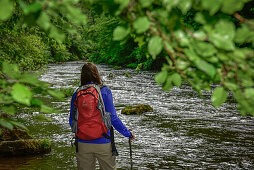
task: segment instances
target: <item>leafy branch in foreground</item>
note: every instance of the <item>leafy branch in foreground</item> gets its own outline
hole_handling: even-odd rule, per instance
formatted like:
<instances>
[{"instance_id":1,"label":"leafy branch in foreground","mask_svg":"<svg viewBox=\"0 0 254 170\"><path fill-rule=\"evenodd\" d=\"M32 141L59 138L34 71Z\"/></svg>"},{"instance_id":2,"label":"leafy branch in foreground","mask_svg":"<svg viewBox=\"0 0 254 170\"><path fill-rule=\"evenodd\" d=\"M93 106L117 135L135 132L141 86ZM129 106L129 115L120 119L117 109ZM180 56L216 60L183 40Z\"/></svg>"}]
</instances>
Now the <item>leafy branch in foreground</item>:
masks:
<instances>
[{"instance_id":1,"label":"leafy branch in foreground","mask_svg":"<svg viewBox=\"0 0 254 170\"><path fill-rule=\"evenodd\" d=\"M15 64L10 64L7 62L3 62L2 67L2 71L0 77L1 77L0 82L0 127L4 127L12 130L16 126L25 129L27 128L24 125L14 120L15 114L20 112L20 107L22 106L39 108L41 113L49 113L58 112L57 110L43 104L41 100L37 99L36 96L41 95L45 96L49 95L57 99L62 100L65 96L64 94L57 90L50 89L49 84L41 81L34 75L26 72L22 73L19 70L18 66Z\"/></svg>"},{"instance_id":2,"label":"leafy branch in foreground","mask_svg":"<svg viewBox=\"0 0 254 170\"><path fill-rule=\"evenodd\" d=\"M196 90L201 93L204 90L212 90L210 85L215 84L220 85L213 91L212 98L212 103L217 108L227 100L228 91L231 91L238 104L238 108L242 114L249 114L254 115L254 81L254 27L253 14L251 20L241 15L242 11L252 1L248 0L142 0L90 0L89 1L100 7L100 11L112 13L122 19L121 25L118 26L113 33L113 39L119 41L126 39L131 36L141 45L147 44L147 54L154 59L159 55L165 53L166 62L155 78L158 84L162 84L164 90L169 90L176 86L180 86L183 78ZM0 3L0 20L4 21L8 19L12 14L13 9L17 6L21 7L24 14L22 25L37 24L51 36L60 42L64 40L65 36L64 32L75 32L73 25L79 25L83 26L86 22L86 15L83 14L81 8L77 7L78 4L87 3L88 0L74 1L69 0L53 1L29 1L32 3L24 3L28 1L22 1L2 0ZM58 28L53 21L54 16L60 15L64 16L64 20L72 21L73 24L68 24L62 29ZM195 27L190 27L183 18L191 11L195 19L191 21ZM19 84L16 88L22 88Z\"/></svg>"},{"instance_id":3,"label":"leafy branch in foreground","mask_svg":"<svg viewBox=\"0 0 254 170\"><path fill-rule=\"evenodd\" d=\"M201 94L203 90L212 91L211 84L219 85L213 91L211 99L213 106L218 107L227 100L228 91L231 91L238 104L238 108L242 114L249 114L254 115L254 81L254 20L245 18L240 15L246 4L250 0L229 0L225 1L221 0L174 0L119 0L110 2L118 6L114 10L114 14L122 18L123 23L116 28L113 33L114 39L120 41L125 39L129 36L135 36L140 44L147 43L147 53L154 59L164 51L166 55L165 57L167 61L155 78L158 84L162 84L163 90L167 91L173 88L173 86L180 86L184 78L191 86ZM194 27L188 26L183 18L191 11L194 17L192 20ZM112 5L108 2L97 1L93 3L101 3L110 10Z\"/></svg>"}]
</instances>

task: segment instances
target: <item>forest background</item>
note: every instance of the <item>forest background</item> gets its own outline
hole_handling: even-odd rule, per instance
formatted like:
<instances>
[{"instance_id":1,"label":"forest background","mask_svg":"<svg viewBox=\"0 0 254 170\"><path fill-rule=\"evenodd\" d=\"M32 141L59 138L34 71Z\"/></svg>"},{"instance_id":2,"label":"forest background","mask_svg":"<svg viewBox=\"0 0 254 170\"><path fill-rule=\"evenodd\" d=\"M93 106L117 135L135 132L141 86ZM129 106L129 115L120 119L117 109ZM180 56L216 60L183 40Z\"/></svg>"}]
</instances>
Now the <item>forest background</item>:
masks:
<instances>
[{"instance_id":1,"label":"forest background","mask_svg":"<svg viewBox=\"0 0 254 170\"><path fill-rule=\"evenodd\" d=\"M54 109L44 105L40 100L36 98L36 94L50 95L59 99L63 99L63 94L56 90L50 89L50 85L38 80L36 76L26 71L36 70L50 63L84 59L97 63L104 63L119 66L135 68L137 70L161 70L155 77L156 82L162 85L163 90L167 91L176 86L180 86L184 80L202 95L202 90L214 91L211 99L215 108L226 102L229 91L238 104L238 108L243 115L254 115L254 80L254 55L253 51L254 43L253 1L245 0L163 0L159 1L153 0L105 0L101 1L77 0L40 1L36 0L0 0L0 51L1 73L0 101L1 111L0 126L12 129L14 125L26 128L17 121L3 114L14 116L18 111L20 106L33 107L39 107L41 112L47 113L56 111ZM216 84L221 85L212 90L210 84Z\"/></svg>"}]
</instances>

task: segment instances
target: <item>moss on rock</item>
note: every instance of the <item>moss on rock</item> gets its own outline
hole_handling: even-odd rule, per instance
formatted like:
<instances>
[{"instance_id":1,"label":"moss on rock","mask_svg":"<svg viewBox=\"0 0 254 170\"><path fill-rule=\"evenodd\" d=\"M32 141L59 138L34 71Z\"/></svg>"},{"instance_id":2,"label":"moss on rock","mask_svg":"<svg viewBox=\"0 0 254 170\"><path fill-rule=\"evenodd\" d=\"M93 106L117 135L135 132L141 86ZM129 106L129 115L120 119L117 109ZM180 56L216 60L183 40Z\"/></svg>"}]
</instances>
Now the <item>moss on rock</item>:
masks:
<instances>
[{"instance_id":1,"label":"moss on rock","mask_svg":"<svg viewBox=\"0 0 254 170\"><path fill-rule=\"evenodd\" d=\"M142 114L146 112L152 112L153 110L153 108L149 105L136 105L132 106L126 106L121 112L122 114L131 115L138 115Z\"/></svg>"},{"instance_id":2,"label":"moss on rock","mask_svg":"<svg viewBox=\"0 0 254 170\"><path fill-rule=\"evenodd\" d=\"M51 144L49 140L47 139L28 139L24 140L6 141L1 141L0 144L0 156L13 156L30 155L34 155L43 153L47 153L51 151Z\"/></svg>"},{"instance_id":3,"label":"moss on rock","mask_svg":"<svg viewBox=\"0 0 254 170\"><path fill-rule=\"evenodd\" d=\"M0 141L11 141L23 139L32 139L32 138L26 131L21 129L15 128L12 130L10 130L6 128L1 128L2 132L2 134L0 136Z\"/></svg>"},{"instance_id":4,"label":"moss on rock","mask_svg":"<svg viewBox=\"0 0 254 170\"><path fill-rule=\"evenodd\" d=\"M129 78L132 78L132 74L127 72L124 72L124 75Z\"/></svg>"},{"instance_id":5,"label":"moss on rock","mask_svg":"<svg viewBox=\"0 0 254 170\"><path fill-rule=\"evenodd\" d=\"M33 139L26 131L16 128L12 130L7 129L5 128L1 128L2 132L1 136L0 137L0 156L17 156L30 155L34 155L43 153L47 153L51 151L51 144L50 140L46 139Z\"/></svg>"}]
</instances>

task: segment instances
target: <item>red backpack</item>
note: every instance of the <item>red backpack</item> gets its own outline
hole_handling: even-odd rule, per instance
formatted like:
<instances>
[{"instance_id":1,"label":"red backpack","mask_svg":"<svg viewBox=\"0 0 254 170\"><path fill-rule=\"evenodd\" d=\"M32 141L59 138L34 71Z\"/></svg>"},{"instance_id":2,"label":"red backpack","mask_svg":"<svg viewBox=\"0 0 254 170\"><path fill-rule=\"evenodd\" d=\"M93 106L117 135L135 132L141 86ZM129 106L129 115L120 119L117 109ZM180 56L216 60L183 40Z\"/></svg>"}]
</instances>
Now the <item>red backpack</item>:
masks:
<instances>
[{"instance_id":1,"label":"red backpack","mask_svg":"<svg viewBox=\"0 0 254 170\"><path fill-rule=\"evenodd\" d=\"M86 140L92 140L100 138L107 136L107 133L111 126L111 117L110 113L106 112L105 109L104 103L101 95L100 88L98 85L94 84L89 84L79 88L77 91L76 99L74 103L74 122L73 126L75 126L74 131L76 135L79 139Z\"/></svg>"}]
</instances>

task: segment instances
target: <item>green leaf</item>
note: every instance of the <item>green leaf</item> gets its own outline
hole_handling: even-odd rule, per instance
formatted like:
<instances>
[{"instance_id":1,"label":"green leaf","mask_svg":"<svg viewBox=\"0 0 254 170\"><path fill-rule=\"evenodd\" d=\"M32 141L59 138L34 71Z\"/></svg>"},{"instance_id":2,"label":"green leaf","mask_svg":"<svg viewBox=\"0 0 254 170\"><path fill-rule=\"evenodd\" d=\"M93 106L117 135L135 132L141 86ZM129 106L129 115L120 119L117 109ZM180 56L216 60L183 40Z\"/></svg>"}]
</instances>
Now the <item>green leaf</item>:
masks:
<instances>
[{"instance_id":1,"label":"green leaf","mask_svg":"<svg viewBox=\"0 0 254 170\"><path fill-rule=\"evenodd\" d=\"M36 2L32 3L32 4L27 6L24 8L23 9L25 15L32 13L35 13L41 10L42 8L42 4L43 6L42 2Z\"/></svg>"},{"instance_id":2,"label":"green leaf","mask_svg":"<svg viewBox=\"0 0 254 170\"><path fill-rule=\"evenodd\" d=\"M204 25L205 23L206 25L206 20L204 16L201 12L197 12L195 16L194 20L199 23Z\"/></svg>"},{"instance_id":3,"label":"green leaf","mask_svg":"<svg viewBox=\"0 0 254 170\"><path fill-rule=\"evenodd\" d=\"M245 2L244 2L241 0L223 0L222 3L222 10L221 8L222 12L223 12L227 14L232 14L236 12L241 10L243 7Z\"/></svg>"},{"instance_id":4,"label":"green leaf","mask_svg":"<svg viewBox=\"0 0 254 170\"><path fill-rule=\"evenodd\" d=\"M235 91L240 88L239 87L237 84L230 82L225 82L224 85L225 83L225 87L226 87L232 91Z\"/></svg>"},{"instance_id":5,"label":"green leaf","mask_svg":"<svg viewBox=\"0 0 254 170\"><path fill-rule=\"evenodd\" d=\"M215 76L216 72L216 71L215 67L211 64L205 61L205 60L199 59L201 60L197 60L193 62L196 64L197 68L201 70L211 77L212 78Z\"/></svg>"},{"instance_id":6,"label":"green leaf","mask_svg":"<svg viewBox=\"0 0 254 170\"><path fill-rule=\"evenodd\" d=\"M165 46L170 52L174 52L174 50L171 44L170 44L166 41L164 41Z\"/></svg>"},{"instance_id":7,"label":"green leaf","mask_svg":"<svg viewBox=\"0 0 254 170\"><path fill-rule=\"evenodd\" d=\"M119 15L128 5L129 4L129 0L114 0L115 3L119 4L119 8L118 11L116 11L115 15Z\"/></svg>"},{"instance_id":8,"label":"green leaf","mask_svg":"<svg viewBox=\"0 0 254 170\"><path fill-rule=\"evenodd\" d=\"M206 59L207 62L208 60L208 62L217 64L219 60L217 56L213 56Z\"/></svg>"},{"instance_id":9,"label":"green leaf","mask_svg":"<svg viewBox=\"0 0 254 170\"><path fill-rule=\"evenodd\" d=\"M225 61L229 60L229 56L228 58L227 54L223 53L217 53L218 58L223 61Z\"/></svg>"},{"instance_id":10,"label":"green leaf","mask_svg":"<svg viewBox=\"0 0 254 170\"><path fill-rule=\"evenodd\" d=\"M161 8L162 9L157 9L153 11L152 10L152 15L157 18L159 19L156 21L162 25L169 25L173 26L170 24L169 23L170 19L168 11L165 10ZM172 20L171 21L172 23Z\"/></svg>"},{"instance_id":11,"label":"green leaf","mask_svg":"<svg viewBox=\"0 0 254 170\"><path fill-rule=\"evenodd\" d=\"M2 111L8 114L13 116L17 111L17 108L13 105L9 105L11 106L3 106L1 109Z\"/></svg>"},{"instance_id":12,"label":"green leaf","mask_svg":"<svg viewBox=\"0 0 254 170\"><path fill-rule=\"evenodd\" d=\"M151 5L153 1L154 0L139 0L139 2L143 8L147 8L147 7L151 6Z\"/></svg>"},{"instance_id":13,"label":"green leaf","mask_svg":"<svg viewBox=\"0 0 254 170\"><path fill-rule=\"evenodd\" d=\"M244 72L239 71L238 74L238 76L241 81L242 86L245 87L252 87L254 84L253 80L253 76L247 72L247 74L244 70Z\"/></svg>"},{"instance_id":14,"label":"green leaf","mask_svg":"<svg viewBox=\"0 0 254 170\"><path fill-rule=\"evenodd\" d=\"M240 43L240 44L252 42L250 41L254 40L254 33L246 24L242 24L242 26L241 27L237 29L235 39L234 39L236 43Z\"/></svg>"},{"instance_id":15,"label":"green leaf","mask_svg":"<svg viewBox=\"0 0 254 170\"><path fill-rule=\"evenodd\" d=\"M246 98L249 99L254 100L254 89L252 88L246 88L244 92Z\"/></svg>"},{"instance_id":16,"label":"green leaf","mask_svg":"<svg viewBox=\"0 0 254 170\"><path fill-rule=\"evenodd\" d=\"M159 85L165 82L167 77L168 73L165 69L164 71L162 71L155 75L155 80L157 83Z\"/></svg>"},{"instance_id":17,"label":"green leaf","mask_svg":"<svg viewBox=\"0 0 254 170\"><path fill-rule=\"evenodd\" d=\"M133 26L136 30L136 32L139 33L137 34L142 33L148 30L150 26L150 22L146 16L142 16L144 17L139 17L138 19L134 21Z\"/></svg>"},{"instance_id":18,"label":"green leaf","mask_svg":"<svg viewBox=\"0 0 254 170\"><path fill-rule=\"evenodd\" d=\"M68 5L66 6L67 10L67 15L65 15L69 18L68 19L77 24L85 25L87 21L87 17L86 15L82 13L81 9L70 5Z\"/></svg>"},{"instance_id":19,"label":"green leaf","mask_svg":"<svg viewBox=\"0 0 254 170\"><path fill-rule=\"evenodd\" d=\"M50 37L55 39L58 43L62 43L63 42L65 38L65 34L58 30L56 27L52 26L51 27L49 37L50 35Z\"/></svg>"},{"instance_id":20,"label":"green leaf","mask_svg":"<svg viewBox=\"0 0 254 170\"><path fill-rule=\"evenodd\" d=\"M2 69L3 73L5 73L8 77L13 78L18 78L20 76L20 72L17 64L11 64L5 61L4 61L2 65Z\"/></svg>"},{"instance_id":21,"label":"green leaf","mask_svg":"<svg viewBox=\"0 0 254 170\"><path fill-rule=\"evenodd\" d=\"M139 47L141 47L145 44L144 37L145 36L136 36L134 40L134 41L138 43Z\"/></svg>"},{"instance_id":22,"label":"green leaf","mask_svg":"<svg viewBox=\"0 0 254 170\"><path fill-rule=\"evenodd\" d=\"M218 107L226 101L228 96L228 92L222 87L216 87L214 91L213 92L211 99L212 100L212 104L216 107Z\"/></svg>"},{"instance_id":23,"label":"green leaf","mask_svg":"<svg viewBox=\"0 0 254 170\"><path fill-rule=\"evenodd\" d=\"M29 131L27 127L21 123L14 121L10 121L11 124L15 126L23 129L27 131Z\"/></svg>"},{"instance_id":24,"label":"green leaf","mask_svg":"<svg viewBox=\"0 0 254 170\"><path fill-rule=\"evenodd\" d=\"M13 130L13 126L9 121L2 119L0 119L0 126L7 128L11 130Z\"/></svg>"},{"instance_id":25,"label":"green leaf","mask_svg":"<svg viewBox=\"0 0 254 170\"><path fill-rule=\"evenodd\" d=\"M202 30L199 30L195 32L194 31L193 35L196 39L205 41L207 38L207 37L206 33Z\"/></svg>"},{"instance_id":26,"label":"green leaf","mask_svg":"<svg viewBox=\"0 0 254 170\"><path fill-rule=\"evenodd\" d=\"M42 105L42 101L38 99L34 99L34 97L31 101L31 106L41 106Z\"/></svg>"},{"instance_id":27,"label":"green leaf","mask_svg":"<svg viewBox=\"0 0 254 170\"><path fill-rule=\"evenodd\" d=\"M44 12L43 12L39 15L41 16L37 19L36 23L43 29L47 31L50 27L51 23L50 24L50 19L46 13Z\"/></svg>"},{"instance_id":28,"label":"green leaf","mask_svg":"<svg viewBox=\"0 0 254 170\"><path fill-rule=\"evenodd\" d=\"M165 6L167 11L170 12L174 6L175 7L180 1L181 0L163 0L163 5Z\"/></svg>"},{"instance_id":29,"label":"green leaf","mask_svg":"<svg viewBox=\"0 0 254 170\"><path fill-rule=\"evenodd\" d=\"M36 86L40 87L43 86L44 82L42 82L33 74L29 73L25 73L21 75L19 80L21 83L25 83Z\"/></svg>"},{"instance_id":30,"label":"green leaf","mask_svg":"<svg viewBox=\"0 0 254 170\"><path fill-rule=\"evenodd\" d=\"M186 60L178 59L176 62L177 69L178 67L180 70L184 70L188 68L189 66L189 62L184 61Z\"/></svg>"},{"instance_id":31,"label":"green leaf","mask_svg":"<svg viewBox=\"0 0 254 170\"><path fill-rule=\"evenodd\" d=\"M188 58L192 61L199 60L200 59L198 55L191 49L184 49L184 52Z\"/></svg>"},{"instance_id":32,"label":"green leaf","mask_svg":"<svg viewBox=\"0 0 254 170\"><path fill-rule=\"evenodd\" d=\"M173 73L175 74L171 75L171 78L175 86L180 87L182 83L181 76L177 73Z\"/></svg>"},{"instance_id":33,"label":"green leaf","mask_svg":"<svg viewBox=\"0 0 254 170\"><path fill-rule=\"evenodd\" d=\"M46 115L40 114L36 116L36 119L40 121L51 122L52 122L52 119L45 116Z\"/></svg>"},{"instance_id":34,"label":"green leaf","mask_svg":"<svg viewBox=\"0 0 254 170\"><path fill-rule=\"evenodd\" d=\"M175 30L175 35L178 40L180 41L180 45L184 47L189 45L189 43L190 43L188 38L186 34L186 33L181 30L177 30L176 32Z\"/></svg>"},{"instance_id":35,"label":"green leaf","mask_svg":"<svg viewBox=\"0 0 254 170\"><path fill-rule=\"evenodd\" d=\"M211 44L206 42L200 41L199 41L195 43L194 42L193 46L195 50L200 56L207 57L213 56L217 51L215 47Z\"/></svg>"},{"instance_id":36,"label":"green leaf","mask_svg":"<svg viewBox=\"0 0 254 170\"><path fill-rule=\"evenodd\" d=\"M209 33L209 38L212 43L217 47L221 49L228 50L234 50L235 48L233 41L235 34L235 27L233 23L229 21L224 20L221 20L215 25L215 29L211 31L210 35Z\"/></svg>"},{"instance_id":37,"label":"green leaf","mask_svg":"<svg viewBox=\"0 0 254 170\"><path fill-rule=\"evenodd\" d=\"M221 7L222 3L223 0L202 0L201 3L203 8L209 11L210 13L210 15L214 15L219 9Z\"/></svg>"},{"instance_id":38,"label":"green leaf","mask_svg":"<svg viewBox=\"0 0 254 170\"><path fill-rule=\"evenodd\" d=\"M51 107L47 106L43 104L41 106L40 112L45 113L54 113L59 112L57 110Z\"/></svg>"},{"instance_id":39,"label":"green leaf","mask_svg":"<svg viewBox=\"0 0 254 170\"><path fill-rule=\"evenodd\" d=\"M12 89L11 94L13 98L16 102L30 106L31 102L32 94L30 90L26 86L22 84L17 83L13 85Z\"/></svg>"},{"instance_id":40,"label":"green leaf","mask_svg":"<svg viewBox=\"0 0 254 170\"><path fill-rule=\"evenodd\" d=\"M129 0L114 0L114 2L120 4L120 8L126 8L128 6L129 2Z\"/></svg>"},{"instance_id":41,"label":"green leaf","mask_svg":"<svg viewBox=\"0 0 254 170\"><path fill-rule=\"evenodd\" d=\"M12 14L12 12L14 8L13 2L10 0L1 0L0 3L0 20L7 20Z\"/></svg>"},{"instance_id":42,"label":"green leaf","mask_svg":"<svg viewBox=\"0 0 254 170\"><path fill-rule=\"evenodd\" d=\"M190 9L192 4L192 0L181 0L179 4L178 5L178 6L181 10L183 14L187 14L185 13Z\"/></svg>"},{"instance_id":43,"label":"green leaf","mask_svg":"<svg viewBox=\"0 0 254 170\"><path fill-rule=\"evenodd\" d=\"M113 33L113 40L118 41L122 40L129 34L130 30L131 29L126 29L126 28L122 26L117 26L119 27L116 27Z\"/></svg>"},{"instance_id":44,"label":"green leaf","mask_svg":"<svg viewBox=\"0 0 254 170\"><path fill-rule=\"evenodd\" d=\"M5 94L0 93L0 103L3 104L11 104L13 101L12 97L8 95L3 95Z\"/></svg>"},{"instance_id":45,"label":"green leaf","mask_svg":"<svg viewBox=\"0 0 254 170\"><path fill-rule=\"evenodd\" d=\"M65 98L65 94L60 91L61 90L49 90L47 91L48 93L49 94L53 97L57 99L62 100Z\"/></svg>"},{"instance_id":46,"label":"green leaf","mask_svg":"<svg viewBox=\"0 0 254 170\"><path fill-rule=\"evenodd\" d=\"M154 36L149 40L148 47L148 51L152 56L154 60L159 53L160 55L160 51L161 52L163 47L162 38L158 36Z\"/></svg>"},{"instance_id":47,"label":"green leaf","mask_svg":"<svg viewBox=\"0 0 254 170\"><path fill-rule=\"evenodd\" d=\"M236 91L234 91L234 96L238 103L238 108L243 115L249 114L254 115L253 99L252 94L254 92L248 91L248 90L243 93L241 89L240 89ZM250 96L245 96L249 94L250 94Z\"/></svg>"},{"instance_id":48,"label":"green leaf","mask_svg":"<svg viewBox=\"0 0 254 170\"><path fill-rule=\"evenodd\" d=\"M163 91L168 91L172 89L173 87L172 81L172 77L170 76L168 76L165 83L163 85L163 89L162 87Z\"/></svg>"}]
</instances>

